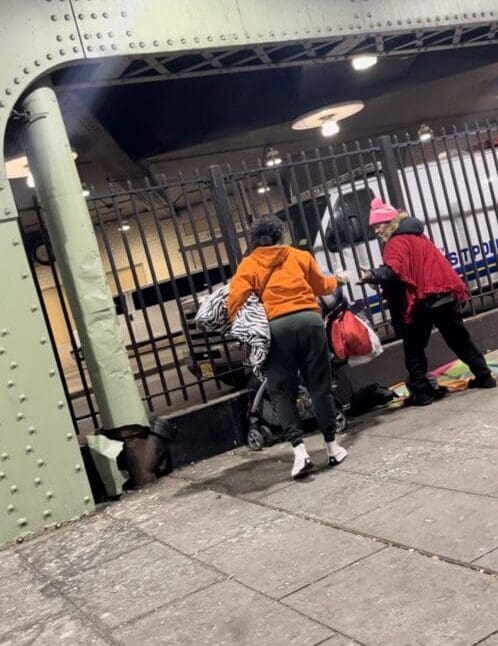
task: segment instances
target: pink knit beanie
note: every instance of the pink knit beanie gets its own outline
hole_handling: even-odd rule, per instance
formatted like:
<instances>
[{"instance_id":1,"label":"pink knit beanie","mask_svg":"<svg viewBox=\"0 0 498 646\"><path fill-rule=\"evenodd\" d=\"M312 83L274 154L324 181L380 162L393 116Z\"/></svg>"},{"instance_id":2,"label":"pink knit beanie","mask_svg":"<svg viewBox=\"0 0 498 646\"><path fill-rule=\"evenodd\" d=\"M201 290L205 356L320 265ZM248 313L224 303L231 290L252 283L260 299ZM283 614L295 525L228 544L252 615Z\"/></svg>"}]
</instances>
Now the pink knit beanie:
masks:
<instances>
[{"instance_id":1,"label":"pink knit beanie","mask_svg":"<svg viewBox=\"0 0 498 646\"><path fill-rule=\"evenodd\" d=\"M380 198L378 196L372 200L371 204L369 222L370 226L373 226L377 224L386 223L391 221L397 217L399 213L394 207L388 204L384 204Z\"/></svg>"}]
</instances>

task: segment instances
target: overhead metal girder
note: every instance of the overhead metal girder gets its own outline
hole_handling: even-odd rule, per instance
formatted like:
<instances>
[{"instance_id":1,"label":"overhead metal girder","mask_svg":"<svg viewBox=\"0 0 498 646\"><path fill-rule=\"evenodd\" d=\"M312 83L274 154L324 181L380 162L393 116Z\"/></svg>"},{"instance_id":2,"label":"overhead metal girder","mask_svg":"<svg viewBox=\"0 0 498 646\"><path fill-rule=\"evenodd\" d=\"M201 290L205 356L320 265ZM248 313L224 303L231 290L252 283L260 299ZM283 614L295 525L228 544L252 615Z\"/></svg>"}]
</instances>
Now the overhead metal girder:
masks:
<instances>
[{"instance_id":1,"label":"overhead metal girder","mask_svg":"<svg viewBox=\"0 0 498 646\"><path fill-rule=\"evenodd\" d=\"M70 70L65 78L58 78L57 86L78 89L100 86L133 85L177 78L209 76L213 75L317 64L343 60L359 54L374 53L381 57L406 56L423 52L498 44L497 23L493 22L486 25L478 25L417 29L374 34L354 34L279 44L234 47L205 51L155 56L148 56L141 58L127 58L127 63L121 73L100 74L98 79L91 71L93 66L89 63Z\"/></svg>"}]
</instances>

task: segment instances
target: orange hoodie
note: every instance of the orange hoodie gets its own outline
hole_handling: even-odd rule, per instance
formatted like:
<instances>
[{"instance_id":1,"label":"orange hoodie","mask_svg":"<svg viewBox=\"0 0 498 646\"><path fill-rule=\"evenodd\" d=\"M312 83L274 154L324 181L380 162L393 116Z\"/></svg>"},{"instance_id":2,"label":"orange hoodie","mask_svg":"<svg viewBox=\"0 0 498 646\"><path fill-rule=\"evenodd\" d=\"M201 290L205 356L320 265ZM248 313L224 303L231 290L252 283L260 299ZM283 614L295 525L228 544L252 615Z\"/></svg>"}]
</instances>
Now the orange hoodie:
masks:
<instances>
[{"instance_id":1,"label":"orange hoodie","mask_svg":"<svg viewBox=\"0 0 498 646\"><path fill-rule=\"evenodd\" d=\"M263 246L257 248L248 256L242 260L230 284L227 306L230 319L234 317L236 313L252 292L260 296L264 286L262 302L269 320L290 313L303 310L321 311L315 297L333 292L337 287L337 279L332 276L324 276L315 260L310 253L287 246ZM272 269L273 272L264 288L265 283Z\"/></svg>"}]
</instances>

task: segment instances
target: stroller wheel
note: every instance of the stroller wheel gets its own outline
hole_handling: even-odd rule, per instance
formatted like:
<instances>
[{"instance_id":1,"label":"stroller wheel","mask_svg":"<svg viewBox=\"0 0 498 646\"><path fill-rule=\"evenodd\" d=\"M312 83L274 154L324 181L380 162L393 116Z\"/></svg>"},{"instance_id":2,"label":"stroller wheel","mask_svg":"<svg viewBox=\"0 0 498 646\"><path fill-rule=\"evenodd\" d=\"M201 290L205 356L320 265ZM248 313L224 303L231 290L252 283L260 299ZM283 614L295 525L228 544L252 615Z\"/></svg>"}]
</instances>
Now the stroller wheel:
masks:
<instances>
[{"instance_id":1,"label":"stroller wheel","mask_svg":"<svg viewBox=\"0 0 498 646\"><path fill-rule=\"evenodd\" d=\"M336 430L339 434L345 431L347 426L347 420L346 416L342 411L338 411L336 414Z\"/></svg>"},{"instance_id":2,"label":"stroller wheel","mask_svg":"<svg viewBox=\"0 0 498 646\"><path fill-rule=\"evenodd\" d=\"M254 451L258 451L262 449L264 445L264 438L262 434L259 429L255 428L250 428L247 439L247 443L250 449Z\"/></svg>"},{"instance_id":3,"label":"stroller wheel","mask_svg":"<svg viewBox=\"0 0 498 646\"><path fill-rule=\"evenodd\" d=\"M272 432L268 426L264 425L260 425L259 428L260 433L262 434L265 446L272 446L274 442L274 436Z\"/></svg>"}]
</instances>

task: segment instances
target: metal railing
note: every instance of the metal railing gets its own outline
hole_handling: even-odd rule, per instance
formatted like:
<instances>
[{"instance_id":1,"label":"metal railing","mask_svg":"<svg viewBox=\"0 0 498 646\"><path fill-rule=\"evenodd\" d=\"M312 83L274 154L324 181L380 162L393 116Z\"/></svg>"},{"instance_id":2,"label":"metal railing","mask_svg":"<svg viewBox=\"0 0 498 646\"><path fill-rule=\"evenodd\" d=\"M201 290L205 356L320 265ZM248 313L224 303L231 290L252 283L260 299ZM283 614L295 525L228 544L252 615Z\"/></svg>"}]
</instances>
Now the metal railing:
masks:
<instances>
[{"instance_id":1,"label":"metal railing","mask_svg":"<svg viewBox=\"0 0 498 646\"><path fill-rule=\"evenodd\" d=\"M237 344L231 339L199 332L192 321L201 298L229 280L248 245L248 228L253 220L264 213L275 213L287 223L287 242L311 251L324 269L348 268L357 276L361 266L375 266L381 262L381 249L368 224L369 203L377 195L425 222L426 232L466 282L471 293L469 314L496 307L498 295L498 158L496 125L477 126L460 131L442 132L426 143L389 137L322 149L283 158L281 165L268 168L260 161L250 168L210 167L205 175L147 178L140 182L108 183L106 192L92 193L88 202L130 360L141 394L150 411L161 413L217 397L220 392L243 384L246 376ZM99 419L84 361L54 260L49 252L44 268L32 257L35 276L44 271L43 283L52 285L60 308L57 321L47 302L47 319L60 336L54 335L67 388L73 400L74 417L82 430L98 427ZM347 288L351 300L363 300L374 324L384 340L392 339L394 334L382 293L354 282ZM49 244L39 213L37 229L41 243ZM61 342L61 327L67 333Z\"/></svg>"}]
</instances>

